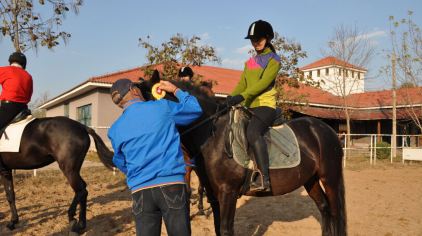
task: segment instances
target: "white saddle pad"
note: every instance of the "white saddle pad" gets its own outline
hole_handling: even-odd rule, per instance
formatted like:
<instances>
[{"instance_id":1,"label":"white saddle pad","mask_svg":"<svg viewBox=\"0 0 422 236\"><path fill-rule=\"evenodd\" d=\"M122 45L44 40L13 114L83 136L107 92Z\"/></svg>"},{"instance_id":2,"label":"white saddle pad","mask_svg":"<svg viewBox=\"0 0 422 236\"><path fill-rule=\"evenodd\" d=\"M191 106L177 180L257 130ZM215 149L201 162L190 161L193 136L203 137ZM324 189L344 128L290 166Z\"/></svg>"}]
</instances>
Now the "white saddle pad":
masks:
<instances>
[{"instance_id":1,"label":"white saddle pad","mask_svg":"<svg viewBox=\"0 0 422 236\"><path fill-rule=\"evenodd\" d=\"M26 119L16 123L12 124L7 127L0 140L0 152L19 152L20 144L23 131L27 124L31 123L35 118L31 115L26 118Z\"/></svg>"}]
</instances>

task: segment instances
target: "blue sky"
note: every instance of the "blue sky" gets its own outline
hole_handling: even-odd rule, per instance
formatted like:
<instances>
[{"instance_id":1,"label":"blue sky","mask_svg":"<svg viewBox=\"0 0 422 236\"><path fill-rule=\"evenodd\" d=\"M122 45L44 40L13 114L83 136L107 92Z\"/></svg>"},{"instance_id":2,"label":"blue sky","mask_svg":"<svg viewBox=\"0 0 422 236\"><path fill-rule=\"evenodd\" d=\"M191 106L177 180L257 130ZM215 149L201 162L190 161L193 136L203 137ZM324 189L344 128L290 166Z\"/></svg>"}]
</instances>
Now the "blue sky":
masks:
<instances>
[{"instance_id":1,"label":"blue sky","mask_svg":"<svg viewBox=\"0 0 422 236\"><path fill-rule=\"evenodd\" d=\"M218 49L218 54L222 60L221 67L241 69L243 63L248 57L246 48L250 43L244 37L251 22L260 19L269 21L277 32L286 37L299 42L308 54L307 58L300 61L300 67L323 57L321 52L333 33L334 28L340 24L355 25L361 30L368 34L376 47L377 53L368 68L370 77L365 83L365 89L370 90L389 89L390 81L383 76L375 77L380 67L388 63L384 56L383 50L389 49L389 16L393 15L397 18L406 17L408 10L414 10L414 21L422 27L422 1L400 0L366 0L346 1L342 0L252 1L225 1L221 0L207 1L182 0L176 1L155 0L151 1L121 0L86 0L78 16L69 13L61 29L71 33L72 37L67 45L61 45L52 51L40 48L37 53L31 50L26 52L28 59L28 70L34 77L34 100L46 91L53 97L83 82L91 77L144 65L146 51L138 46L138 38L150 35L152 44L158 45L177 33L189 37L196 35L202 38L203 43L211 45ZM0 65L6 65L8 56L14 50L8 38L1 38L0 43Z\"/></svg>"}]
</instances>

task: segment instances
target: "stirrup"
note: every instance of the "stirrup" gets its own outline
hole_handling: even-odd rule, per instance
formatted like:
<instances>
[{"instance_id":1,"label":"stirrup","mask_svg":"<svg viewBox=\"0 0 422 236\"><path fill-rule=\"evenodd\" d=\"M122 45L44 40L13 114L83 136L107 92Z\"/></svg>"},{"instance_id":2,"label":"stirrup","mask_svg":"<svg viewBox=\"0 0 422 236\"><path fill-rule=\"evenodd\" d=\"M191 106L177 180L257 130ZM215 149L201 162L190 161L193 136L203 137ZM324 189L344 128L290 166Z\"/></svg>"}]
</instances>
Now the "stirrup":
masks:
<instances>
[{"instance_id":1,"label":"stirrup","mask_svg":"<svg viewBox=\"0 0 422 236\"><path fill-rule=\"evenodd\" d=\"M270 192L271 190L270 182L268 180L267 186L264 185L264 181L262 173L258 170L254 170L251 176L250 182L250 186L249 191L254 192Z\"/></svg>"}]
</instances>

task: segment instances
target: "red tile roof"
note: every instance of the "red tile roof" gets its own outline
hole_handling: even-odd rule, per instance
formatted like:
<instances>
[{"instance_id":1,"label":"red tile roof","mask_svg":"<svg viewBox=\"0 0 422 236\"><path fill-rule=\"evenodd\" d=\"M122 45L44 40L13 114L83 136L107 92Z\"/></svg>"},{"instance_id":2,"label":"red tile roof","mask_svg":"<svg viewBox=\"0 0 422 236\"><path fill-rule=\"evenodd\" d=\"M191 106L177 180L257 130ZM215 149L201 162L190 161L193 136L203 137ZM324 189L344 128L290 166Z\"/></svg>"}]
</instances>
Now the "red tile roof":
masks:
<instances>
[{"instance_id":1,"label":"red tile roof","mask_svg":"<svg viewBox=\"0 0 422 236\"><path fill-rule=\"evenodd\" d=\"M239 81L242 71L238 70L209 66L192 67L194 72L202 76L201 80L211 80L216 82L213 88L215 93L226 94L230 94ZM299 83L299 88L295 88L284 86L285 91L295 96L303 96L307 102L313 104L319 104L331 106L342 106L343 102L344 102L342 98L320 89ZM392 90L385 90L383 91L377 91L353 94L346 97L346 99L348 106L356 108L361 108L387 106L392 106ZM88 80L90 82L106 83L111 84L117 80L123 78L127 78L136 82L141 77L145 76L140 67L112 73L99 76L93 77ZM415 88L405 88L397 90L397 105L416 104L422 104L422 88L417 87ZM161 70L163 66L159 65L156 69Z\"/></svg>"},{"instance_id":2,"label":"red tile roof","mask_svg":"<svg viewBox=\"0 0 422 236\"><path fill-rule=\"evenodd\" d=\"M330 56L321 59L305 66L300 68L300 70L307 70L321 67L337 65L338 66L349 68L357 69L358 70L367 71L366 69L358 66L353 65L337 58L332 56Z\"/></svg>"},{"instance_id":3,"label":"red tile roof","mask_svg":"<svg viewBox=\"0 0 422 236\"><path fill-rule=\"evenodd\" d=\"M341 109L336 109L316 107L294 106L296 107L291 107L291 110L299 113L315 117L327 119L336 119L345 120L345 112ZM353 120L379 120L392 119L392 109L373 109L369 110L350 110L349 114L352 121ZM411 119L409 112L411 111L407 108L398 108L396 114L398 119Z\"/></svg>"},{"instance_id":4,"label":"red tile roof","mask_svg":"<svg viewBox=\"0 0 422 236\"><path fill-rule=\"evenodd\" d=\"M210 66L194 66L192 68L195 74L202 76L200 80L212 80L217 83L213 86L213 91L216 93L229 94L235 87L240 78L242 71L230 69L216 67ZM93 77L88 80L90 82L108 83L111 84L117 80L123 78L129 79L133 81L137 81L141 77L145 77L144 73L141 71L141 67L137 67L132 69L121 71L116 72L99 76ZM155 67L159 70L162 70L162 65Z\"/></svg>"},{"instance_id":5,"label":"red tile roof","mask_svg":"<svg viewBox=\"0 0 422 236\"><path fill-rule=\"evenodd\" d=\"M298 97L304 98L300 102L304 102L312 105L307 107L293 108L294 111L313 116L330 119L344 119L344 114L341 108L344 101L341 97L335 96L330 93L314 87L309 86L299 83L299 88L295 88L284 86L284 90L288 98L294 101ZM352 112L352 119L360 120L383 119L387 119L391 118L392 96L392 90L385 90L383 91L368 92L349 95L346 99L348 106L355 109L360 109ZM242 71L210 66L203 66L199 67L192 67L194 72L202 76L201 80L211 80L216 82L213 88L215 93L224 94L230 94L239 81ZM91 82L111 84L117 80L123 78L127 78L133 81L137 81L141 77L145 77L139 66L135 68L116 72L99 76L91 77L87 82ZM397 90L397 105L418 104L422 104L422 86L415 88L405 88ZM408 117L407 111L402 107L398 113L398 118ZM161 70L163 65L158 65L157 69ZM364 110L361 108L373 108Z\"/></svg>"}]
</instances>

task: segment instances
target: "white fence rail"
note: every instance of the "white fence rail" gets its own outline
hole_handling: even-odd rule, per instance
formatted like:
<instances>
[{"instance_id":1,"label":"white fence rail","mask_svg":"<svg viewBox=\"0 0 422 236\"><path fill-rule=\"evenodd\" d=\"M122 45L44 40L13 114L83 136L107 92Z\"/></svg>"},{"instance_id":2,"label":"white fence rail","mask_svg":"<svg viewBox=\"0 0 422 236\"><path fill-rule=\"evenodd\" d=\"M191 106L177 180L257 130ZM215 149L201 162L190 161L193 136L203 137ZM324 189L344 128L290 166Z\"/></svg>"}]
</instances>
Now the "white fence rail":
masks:
<instances>
[{"instance_id":1,"label":"white fence rail","mask_svg":"<svg viewBox=\"0 0 422 236\"><path fill-rule=\"evenodd\" d=\"M369 157L369 162L371 165L375 165L377 160L377 151L384 150L389 152L390 155L389 159L392 164L395 158L400 158L403 163L407 160L422 160L422 135L396 135L396 151L394 152L394 148L391 144L392 139L392 135L388 134L339 134L339 137L342 142L343 149L344 151L343 166L346 166L347 160L357 155L361 155ZM389 145L382 145L382 143L386 143ZM395 152L397 156L393 157ZM348 144L347 140L351 140Z\"/></svg>"},{"instance_id":2,"label":"white fence rail","mask_svg":"<svg viewBox=\"0 0 422 236\"><path fill-rule=\"evenodd\" d=\"M359 155L368 156L370 165L375 165L377 161L377 150L390 150L390 162L393 163L393 147L390 146L386 147L378 145L381 142L386 142L391 144L392 135L386 134L338 134L340 141L341 139L344 153L343 162L343 166L346 168L347 160ZM406 160L413 161L422 161L422 135L397 135L396 141L397 145L397 158L401 157L403 164ZM90 127L98 131L103 130L107 131L110 127L106 126L101 126L99 127ZM37 169L33 169L33 175L37 176ZM351 141L347 143L347 136L349 136ZM113 174L115 174L115 168L113 168Z\"/></svg>"}]
</instances>

